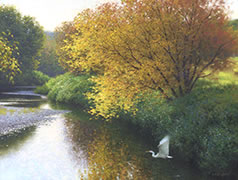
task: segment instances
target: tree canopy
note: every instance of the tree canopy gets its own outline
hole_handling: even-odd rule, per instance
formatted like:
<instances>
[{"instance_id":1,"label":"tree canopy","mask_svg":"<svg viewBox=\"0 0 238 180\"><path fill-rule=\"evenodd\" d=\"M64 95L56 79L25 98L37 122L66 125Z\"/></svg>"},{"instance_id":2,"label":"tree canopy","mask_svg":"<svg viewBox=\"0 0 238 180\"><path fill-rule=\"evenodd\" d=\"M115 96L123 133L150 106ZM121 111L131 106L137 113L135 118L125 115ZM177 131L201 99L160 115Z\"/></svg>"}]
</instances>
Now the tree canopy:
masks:
<instances>
[{"instance_id":1,"label":"tree canopy","mask_svg":"<svg viewBox=\"0 0 238 180\"><path fill-rule=\"evenodd\" d=\"M62 58L63 62L68 69L73 72L92 72L98 74L91 79L96 83L93 93L88 94L89 98L94 101L95 105L90 112L107 117L115 116L118 108L133 112L134 104L141 94L149 93L152 91L159 91L158 95L168 99L179 97L191 92L198 79L207 76L206 71L208 68L217 69L225 63L229 56L237 50L237 36L228 25L228 17L226 13L225 4L225 0L122 0L121 4L113 3L106 3L93 10L88 9L78 14L73 23L74 32L67 34L61 50L66 53L67 58Z\"/></svg>"},{"instance_id":2,"label":"tree canopy","mask_svg":"<svg viewBox=\"0 0 238 180\"><path fill-rule=\"evenodd\" d=\"M17 59L23 73L26 71L32 71L32 70L37 68L38 63L37 58L39 57L41 49L43 48L44 38L44 34L43 29L39 24L33 17L27 16L22 16L14 7L10 6L0 5L0 32L5 32L7 35L8 33L12 34L12 36L8 38L9 44L13 45L16 41L18 49L19 55L13 54L13 58Z\"/></svg>"}]
</instances>

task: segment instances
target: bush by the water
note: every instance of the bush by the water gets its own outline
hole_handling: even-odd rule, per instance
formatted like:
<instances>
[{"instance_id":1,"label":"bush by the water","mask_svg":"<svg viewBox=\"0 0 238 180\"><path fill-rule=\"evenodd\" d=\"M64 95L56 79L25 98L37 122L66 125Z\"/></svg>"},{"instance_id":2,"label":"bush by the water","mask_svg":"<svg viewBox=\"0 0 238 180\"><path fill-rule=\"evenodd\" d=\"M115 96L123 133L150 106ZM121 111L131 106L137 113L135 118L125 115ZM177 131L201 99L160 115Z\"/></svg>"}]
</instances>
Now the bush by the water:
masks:
<instances>
[{"instance_id":1,"label":"bush by the water","mask_svg":"<svg viewBox=\"0 0 238 180\"><path fill-rule=\"evenodd\" d=\"M48 94L49 90L48 86L45 84L41 86L37 86L35 90L33 91L36 93L46 95Z\"/></svg>"},{"instance_id":2,"label":"bush by the water","mask_svg":"<svg viewBox=\"0 0 238 180\"><path fill-rule=\"evenodd\" d=\"M46 85L49 91L48 94L48 98L53 101L61 103L63 103L81 105L85 107L89 107L89 103L87 98L85 97L85 93L90 91L93 84L89 79L91 77L88 75L82 75L76 76L69 73L64 74L51 79Z\"/></svg>"},{"instance_id":3,"label":"bush by the water","mask_svg":"<svg viewBox=\"0 0 238 180\"><path fill-rule=\"evenodd\" d=\"M32 76L33 80L32 82L36 83L34 84L37 85L42 85L49 81L50 79L50 77L49 76L45 74L40 71L34 71L32 72L33 78Z\"/></svg>"},{"instance_id":4,"label":"bush by the water","mask_svg":"<svg viewBox=\"0 0 238 180\"><path fill-rule=\"evenodd\" d=\"M192 93L180 98L174 100L170 102L160 101L151 94L144 98L144 101L138 103L138 111L136 116L131 120L136 124L146 129L151 131L153 136L157 142L166 134L171 134L171 143L172 153L178 152L186 160L192 162L202 169L211 174L216 175L223 175L230 174L232 170L236 169L238 166L238 115L237 111L238 107L238 85L234 84L229 84L223 85L209 81L201 81L198 86Z\"/></svg>"}]
</instances>

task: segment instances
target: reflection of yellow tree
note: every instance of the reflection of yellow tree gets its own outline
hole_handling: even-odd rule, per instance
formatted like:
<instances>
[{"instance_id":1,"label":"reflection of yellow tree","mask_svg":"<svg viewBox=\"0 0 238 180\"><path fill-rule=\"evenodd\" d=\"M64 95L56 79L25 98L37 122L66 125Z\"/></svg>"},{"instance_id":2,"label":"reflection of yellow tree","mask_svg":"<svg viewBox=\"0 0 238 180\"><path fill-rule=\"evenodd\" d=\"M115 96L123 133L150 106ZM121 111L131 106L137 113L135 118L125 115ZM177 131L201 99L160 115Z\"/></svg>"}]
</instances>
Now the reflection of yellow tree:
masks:
<instances>
[{"instance_id":1,"label":"reflection of yellow tree","mask_svg":"<svg viewBox=\"0 0 238 180\"><path fill-rule=\"evenodd\" d=\"M0 105L0 115L5 115L9 112L11 114L12 114L17 111L13 109L8 109L4 107L1 107Z\"/></svg>"},{"instance_id":2,"label":"reflection of yellow tree","mask_svg":"<svg viewBox=\"0 0 238 180\"><path fill-rule=\"evenodd\" d=\"M7 111L7 109L0 106L0 115L6 115Z\"/></svg>"},{"instance_id":3,"label":"reflection of yellow tree","mask_svg":"<svg viewBox=\"0 0 238 180\"><path fill-rule=\"evenodd\" d=\"M143 173L141 164L139 159L134 156L129 154L128 146L121 142L117 142L114 140L112 140L108 134L102 131L102 134L94 140L92 144L89 145L88 171L87 176L89 180L91 179L95 180L96 179L101 179L105 180L110 179L110 180L115 179L147 179Z\"/></svg>"}]
</instances>

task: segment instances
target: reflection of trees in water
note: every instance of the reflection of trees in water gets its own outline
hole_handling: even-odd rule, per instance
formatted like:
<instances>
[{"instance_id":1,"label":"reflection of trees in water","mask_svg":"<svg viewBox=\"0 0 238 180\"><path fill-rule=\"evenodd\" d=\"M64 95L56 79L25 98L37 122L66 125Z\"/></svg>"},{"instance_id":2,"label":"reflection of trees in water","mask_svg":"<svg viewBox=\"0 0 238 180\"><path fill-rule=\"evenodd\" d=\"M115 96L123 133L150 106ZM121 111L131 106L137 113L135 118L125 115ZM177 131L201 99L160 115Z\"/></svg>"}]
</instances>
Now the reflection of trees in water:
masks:
<instances>
[{"instance_id":1,"label":"reflection of trees in water","mask_svg":"<svg viewBox=\"0 0 238 180\"><path fill-rule=\"evenodd\" d=\"M85 116L86 121L85 121L83 116L79 113L75 112L77 113L73 113L65 114L65 119L66 133L68 138L66 139L70 139L73 159L76 159L77 165L79 169L83 171L85 169L87 169L88 165L88 153L87 155L88 149L88 144L92 141L94 132L96 127L93 125L91 125L89 119L88 120Z\"/></svg>"},{"instance_id":2,"label":"reflection of trees in water","mask_svg":"<svg viewBox=\"0 0 238 180\"><path fill-rule=\"evenodd\" d=\"M93 180L98 179L117 179L115 178L124 179L149 179L145 178L143 164L142 165L143 159L142 161L143 156L138 156L138 153L132 152L130 151L135 149L134 145L136 144L130 142L126 134L121 134L112 127L107 123L100 122L82 118L82 119L72 114L66 116L66 124L68 135L72 142L72 147L79 161L86 157L87 161L87 167L79 170L83 180L84 178ZM84 170L86 169L86 173Z\"/></svg>"},{"instance_id":3,"label":"reflection of trees in water","mask_svg":"<svg viewBox=\"0 0 238 180\"><path fill-rule=\"evenodd\" d=\"M36 128L36 127L32 126L34 127L25 128L13 133L5 135L1 135L0 138L0 156L2 156L6 154L10 151L15 151L17 152L25 143L33 134Z\"/></svg>"},{"instance_id":4,"label":"reflection of trees in water","mask_svg":"<svg viewBox=\"0 0 238 180\"><path fill-rule=\"evenodd\" d=\"M83 150L84 156L87 156L88 149L88 145L93 139L94 132L95 132L97 127L96 127L92 125L91 127L90 123L83 122L79 120L78 121L72 120L73 119L67 117L67 114L66 117L66 121L65 121L67 129L67 134L71 140L72 142L72 146L73 150L77 153L81 153Z\"/></svg>"},{"instance_id":5,"label":"reflection of trees in water","mask_svg":"<svg viewBox=\"0 0 238 180\"><path fill-rule=\"evenodd\" d=\"M100 130L100 134L96 134L95 138L91 144L89 144L88 159L88 171L85 176L89 179L147 179L149 178L146 178L143 166L141 159L140 160L138 156L131 154L129 149L128 144L123 143L122 141L118 141L111 137L113 134L104 128Z\"/></svg>"},{"instance_id":6,"label":"reflection of trees in water","mask_svg":"<svg viewBox=\"0 0 238 180\"><path fill-rule=\"evenodd\" d=\"M179 166L173 167L171 165L172 161L161 159L153 159L150 154L145 153L149 148L145 141L141 141L142 137L133 132L132 128L123 126L121 122L120 124L114 122L110 123L103 122L99 120L91 120L83 114L73 112L65 115L66 121L65 121L67 129L67 135L70 139L72 143L72 148L74 152L74 158L76 158L79 163L86 163L80 166L79 172L82 179L97 180L97 179L110 180L118 179L122 180L126 179L138 179L143 180L154 179L171 180L175 178L177 174L184 174L180 171L184 167L179 168Z\"/></svg>"},{"instance_id":7,"label":"reflection of trees in water","mask_svg":"<svg viewBox=\"0 0 238 180\"><path fill-rule=\"evenodd\" d=\"M7 109L3 107L0 106L0 115L6 115L7 111Z\"/></svg>"}]
</instances>

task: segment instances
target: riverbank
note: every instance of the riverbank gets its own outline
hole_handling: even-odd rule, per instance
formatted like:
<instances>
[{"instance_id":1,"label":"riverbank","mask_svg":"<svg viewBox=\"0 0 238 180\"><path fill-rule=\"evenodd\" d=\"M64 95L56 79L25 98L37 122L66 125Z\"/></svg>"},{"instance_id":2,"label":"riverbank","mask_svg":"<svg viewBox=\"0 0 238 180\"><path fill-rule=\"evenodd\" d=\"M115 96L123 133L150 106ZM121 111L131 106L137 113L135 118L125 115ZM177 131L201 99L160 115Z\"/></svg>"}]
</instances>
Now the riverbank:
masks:
<instances>
[{"instance_id":1,"label":"riverbank","mask_svg":"<svg viewBox=\"0 0 238 180\"><path fill-rule=\"evenodd\" d=\"M237 141L238 134L237 125L238 93L237 76L229 72L221 72L210 79L200 80L192 93L173 101L169 102L156 98L156 92L143 97L137 105L137 114L135 115L121 111L117 112L121 121L125 120L139 127L140 131L148 133L152 135L158 143L166 133L171 135L171 154L174 156L179 155L184 161L189 162L197 167L205 173L215 176L229 176L237 171L238 163L238 156L237 152L238 140ZM85 93L93 87L91 86L82 86L82 84L89 84L88 78L81 76L76 77L69 74L59 76L46 84L48 89L48 96L56 102L72 104L89 106Z\"/></svg>"},{"instance_id":2,"label":"riverbank","mask_svg":"<svg viewBox=\"0 0 238 180\"><path fill-rule=\"evenodd\" d=\"M35 108L13 107L11 106L17 106L21 101L21 97L28 98L32 98L36 100L36 98L41 99L41 95L40 94L36 94L32 91L18 91L16 92L1 92L0 95L0 136L3 135L11 133L28 127L35 126L53 119L53 116L56 115L63 114L68 112L70 111L56 110L45 109ZM7 97L6 96L10 97L11 95L14 100L15 101L8 101L10 100L5 101L3 97ZM23 87L25 88L33 88L31 87Z\"/></svg>"},{"instance_id":3,"label":"riverbank","mask_svg":"<svg viewBox=\"0 0 238 180\"><path fill-rule=\"evenodd\" d=\"M65 113L69 111L55 110L51 110L35 109L31 109L32 112L23 108L14 108L2 106L0 106L0 136L3 135L18 131L19 130L29 127L38 125L54 119L54 115L64 114Z\"/></svg>"}]
</instances>

